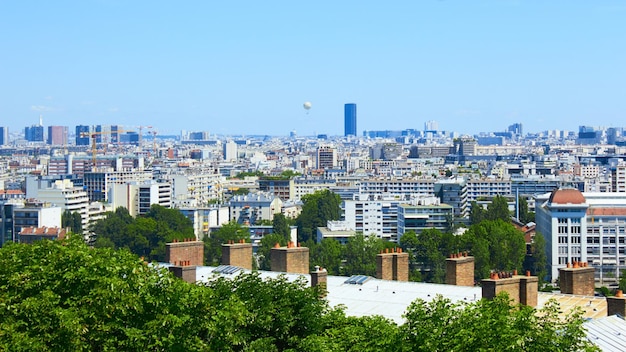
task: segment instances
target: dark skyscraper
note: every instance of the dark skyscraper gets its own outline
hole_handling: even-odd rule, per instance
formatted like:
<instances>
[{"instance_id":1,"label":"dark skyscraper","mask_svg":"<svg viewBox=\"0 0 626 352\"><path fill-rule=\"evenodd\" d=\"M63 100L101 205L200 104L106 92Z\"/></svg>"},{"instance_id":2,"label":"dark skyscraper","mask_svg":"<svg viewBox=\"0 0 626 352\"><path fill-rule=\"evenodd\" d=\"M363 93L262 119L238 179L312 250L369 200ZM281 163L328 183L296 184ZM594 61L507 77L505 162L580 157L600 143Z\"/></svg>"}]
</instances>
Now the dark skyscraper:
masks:
<instances>
[{"instance_id":1,"label":"dark skyscraper","mask_svg":"<svg viewBox=\"0 0 626 352\"><path fill-rule=\"evenodd\" d=\"M345 104L344 115L344 124L345 126L344 131L344 136L347 136L351 135L356 136L357 128L357 110L356 104L352 103L348 103L350 104Z\"/></svg>"},{"instance_id":2,"label":"dark skyscraper","mask_svg":"<svg viewBox=\"0 0 626 352\"><path fill-rule=\"evenodd\" d=\"M8 127L0 127L0 145L7 145L9 142Z\"/></svg>"},{"instance_id":3,"label":"dark skyscraper","mask_svg":"<svg viewBox=\"0 0 626 352\"><path fill-rule=\"evenodd\" d=\"M44 127L40 125L32 125L34 126L26 127L25 130L25 139L30 142L43 142L44 140Z\"/></svg>"}]
</instances>

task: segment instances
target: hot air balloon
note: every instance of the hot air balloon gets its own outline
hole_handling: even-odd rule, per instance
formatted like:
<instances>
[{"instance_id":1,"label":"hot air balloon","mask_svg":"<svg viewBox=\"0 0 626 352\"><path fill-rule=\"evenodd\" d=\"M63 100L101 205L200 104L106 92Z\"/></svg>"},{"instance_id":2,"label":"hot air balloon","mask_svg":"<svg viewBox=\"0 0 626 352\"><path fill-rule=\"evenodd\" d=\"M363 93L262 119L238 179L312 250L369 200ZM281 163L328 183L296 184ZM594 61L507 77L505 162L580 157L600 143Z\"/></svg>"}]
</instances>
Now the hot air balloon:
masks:
<instances>
[{"instance_id":1,"label":"hot air balloon","mask_svg":"<svg viewBox=\"0 0 626 352\"><path fill-rule=\"evenodd\" d=\"M307 102L309 101L303 103L303 107L307 112L308 115L308 111L311 109L312 105L311 102Z\"/></svg>"}]
</instances>

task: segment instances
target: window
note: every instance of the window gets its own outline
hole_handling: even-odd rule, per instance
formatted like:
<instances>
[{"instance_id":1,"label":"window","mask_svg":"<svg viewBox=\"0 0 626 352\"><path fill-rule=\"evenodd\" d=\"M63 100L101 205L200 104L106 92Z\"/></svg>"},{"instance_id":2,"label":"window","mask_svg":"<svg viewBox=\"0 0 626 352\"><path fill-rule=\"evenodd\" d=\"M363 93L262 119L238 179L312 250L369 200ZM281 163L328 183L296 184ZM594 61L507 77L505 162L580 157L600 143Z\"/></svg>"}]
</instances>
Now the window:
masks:
<instances>
[{"instance_id":1,"label":"window","mask_svg":"<svg viewBox=\"0 0 626 352\"><path fill-rule=\"evenodd\" d=\"M559 236L558 239L558 243L562 244L566 244L568 243L567 236Z\"/></svg>"}]
</instances>

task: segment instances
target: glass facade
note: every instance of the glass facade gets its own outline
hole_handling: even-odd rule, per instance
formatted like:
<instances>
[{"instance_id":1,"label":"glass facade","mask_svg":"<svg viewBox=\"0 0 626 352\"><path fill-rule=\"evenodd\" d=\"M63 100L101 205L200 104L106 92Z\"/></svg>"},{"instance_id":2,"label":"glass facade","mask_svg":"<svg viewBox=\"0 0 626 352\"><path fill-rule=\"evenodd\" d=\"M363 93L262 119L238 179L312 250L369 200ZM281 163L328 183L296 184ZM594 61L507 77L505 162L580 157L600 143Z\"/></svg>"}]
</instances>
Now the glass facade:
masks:
<instances>
[{"instance_id":1,"label":"glass facade","mask_svg":"<svg viewBox=\"0 0 626 352\"><path fill-rule=\"evenodd\" d=\"M357 128L356 126L357 122L357 117L356 104L350 103L345 105L344 114L345 132L345 136L351 135L356 136L356 132Z\"/></svg>"}]
</instances>

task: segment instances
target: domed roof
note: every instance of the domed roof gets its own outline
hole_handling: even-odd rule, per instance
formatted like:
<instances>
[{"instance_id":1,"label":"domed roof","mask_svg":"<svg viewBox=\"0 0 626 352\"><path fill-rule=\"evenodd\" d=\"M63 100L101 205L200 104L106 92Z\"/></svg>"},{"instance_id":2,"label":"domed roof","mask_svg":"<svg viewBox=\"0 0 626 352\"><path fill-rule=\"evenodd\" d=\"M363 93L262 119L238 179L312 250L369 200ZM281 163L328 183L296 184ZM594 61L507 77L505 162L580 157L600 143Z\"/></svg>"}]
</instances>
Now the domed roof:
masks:
<instances>
[{"instance_id":1,"label":"domed roof","mask_svg":"<svg viewBox=\"0 0 626 352\"><path fill-rule=\"evenodd\" d=\"M554 190L550 196L549 203L556 204L584 204L586 201L583 195L579 190L571 188L572 189L562 189Z\"/></svg>"}]
</instances>

